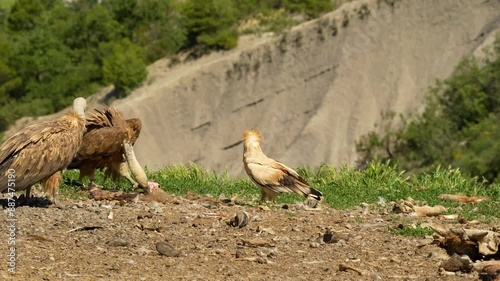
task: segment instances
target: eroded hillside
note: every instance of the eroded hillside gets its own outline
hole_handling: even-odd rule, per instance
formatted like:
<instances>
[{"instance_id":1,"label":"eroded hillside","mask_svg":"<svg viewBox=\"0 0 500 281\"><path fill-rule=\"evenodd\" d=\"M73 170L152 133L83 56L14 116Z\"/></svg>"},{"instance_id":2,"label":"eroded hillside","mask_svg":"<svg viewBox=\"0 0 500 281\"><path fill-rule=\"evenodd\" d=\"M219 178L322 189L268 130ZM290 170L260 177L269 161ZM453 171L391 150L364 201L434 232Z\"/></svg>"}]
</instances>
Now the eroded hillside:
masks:
<instances>
[{"instance_id":1,"label":"eroded hillside","mask_svg":"<svg viewBox=\"0 0 500 281\"><path fill-rule=\"evenodd\" d=\"M241 40L238 48L227 52L212 54L197 60L170 66L168 60L159 61L150 67L150 77L143 87L135 90L128 98L112 103L128 117L137 117L143 120L143 131L136 145L139 161L153 170L168 164L196 162L209 169L222 169L226 167L231 174L243 173L242 159L241 133L248 128L258 128L264 137L263 148L267 154L286 163L290 166L350 163L356 161L355 142L361 136L374 129L382 111L391 110L404 113L419 110L424 96L437 79L447 78L461 59L470 55L500 27L500 1L412 0L360 0L344 5L339 9L316 20L304 23L283 34L274 36L267 34L257 38Z\"/></svg>"}]
</instances>

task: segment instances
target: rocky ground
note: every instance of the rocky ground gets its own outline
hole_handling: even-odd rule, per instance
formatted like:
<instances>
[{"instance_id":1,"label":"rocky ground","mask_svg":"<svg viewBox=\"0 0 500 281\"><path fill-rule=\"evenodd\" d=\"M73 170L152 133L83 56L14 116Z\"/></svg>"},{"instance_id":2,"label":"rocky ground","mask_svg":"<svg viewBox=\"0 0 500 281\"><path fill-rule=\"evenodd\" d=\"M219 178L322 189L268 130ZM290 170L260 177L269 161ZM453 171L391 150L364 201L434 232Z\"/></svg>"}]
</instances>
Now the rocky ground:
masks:
<instances>
[{"instance_id":1,"label":"rocky ground","mask_svg":"<svg viewBox=\"0 0 500 281\"><path fill-rule=\"evenodd\" d=\"M390 230L402 223L438 221L438 218L412 218L407 215L393 213L390 206L366 206L351 210L336 210L323 205L317 210L306 210L301 204L253 206L193 195L180 197L163 194L159 200L152 201L145 197L131 201L97 201L93 199L62 199L62 208L31 206L22 206L15 209L16 227L15 240L16 252L15 273L8 273L8 264L3 262L1 276L3 280L478 280L479 274L474 271L467 273L451 273L440 271L440 265L449 258L445 250L432 243L432 236L415 237L392 234ZM9 229L2 226L2 253L7 253ZM243 210L249 215L247 224L233 221L236 213L244 218ZM8 209L4 209L3 224L9 225ZM164 255L160 255L156 246L157 242L164 242L159 249ZM232 220L232 224L241 224L241 229L228 224ZM478 224L474 227L491 228L491 226Z\"/></svg>"}]
</instances>

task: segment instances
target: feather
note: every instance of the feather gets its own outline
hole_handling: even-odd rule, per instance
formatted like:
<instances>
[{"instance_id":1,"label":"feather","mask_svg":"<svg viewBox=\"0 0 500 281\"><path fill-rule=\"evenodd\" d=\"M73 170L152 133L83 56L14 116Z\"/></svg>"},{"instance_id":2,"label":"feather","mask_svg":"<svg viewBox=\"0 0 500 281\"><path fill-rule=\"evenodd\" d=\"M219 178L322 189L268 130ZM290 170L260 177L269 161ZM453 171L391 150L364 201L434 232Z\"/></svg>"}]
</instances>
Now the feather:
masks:
<instances>
[{"instance_id":1,"label":"feather","mask_svg":"<svg viewBox=\"0 0 500 281\"><path fill-rule=\"evenodd\" d=\"M81 116L83 109L77 108L77 99L79 106L86 107L86 103L81 104L82 98L75 99L74 109L57 119L36 124L27 127L17 133L4 142L0 148L0 192L7 192L7 176L10 171L14 171L15 179L15 191L19 191L29 189L35 183L49 179L54 175L59 174L71 161L81 145L85 128L85 121ZM49 191L55 197L58 191L59 182L55 178L50 180L50 184L44 185L44 190Z\"/></svg>"},{"instance_id":2,"label":"feather","mask_svg":"<svg viewBox=\"0 0 500 281\"><path fill-rule=\"evenodd\" d=\"M68 165L68 169L80 169L80 178L89 177L93 183L96 170L100 169L105 170L106 175L115 180L122 176L129 180L136 187L138 183L134 181L130 175L130 171L127 164L126 154L123 145L124 141L133 145L139 136L142 125L140 120L136 118L125 120L121 112L111 107L106 107L102 109L97 109L87 117L87 129L83 139L83 143L72 162ZM141 167L132 169L132 173L142 170ZM144 188L144 183L142 180L139 184ZM138 165L137 160L133 163Z\"/></svg>"},{"instance_id":3,"label":"feather","mask_svg":"<svg viewBox=\"0 0 500 281\"><path fill-rule=\"evenodd\" d=\"M297 172L285 165L273 159L269 158L262 152L261 145L262 138L259 132L255 130L248 130L243 133L244 150L243 159L245 170L253 182L260 187L263 202L266 197L272 199L276 197L279 193L288 192L294 192L307 198L309 196L319 201L321 200L322 196L321 192L311 187Z\"/></svg>"}]
</instances>

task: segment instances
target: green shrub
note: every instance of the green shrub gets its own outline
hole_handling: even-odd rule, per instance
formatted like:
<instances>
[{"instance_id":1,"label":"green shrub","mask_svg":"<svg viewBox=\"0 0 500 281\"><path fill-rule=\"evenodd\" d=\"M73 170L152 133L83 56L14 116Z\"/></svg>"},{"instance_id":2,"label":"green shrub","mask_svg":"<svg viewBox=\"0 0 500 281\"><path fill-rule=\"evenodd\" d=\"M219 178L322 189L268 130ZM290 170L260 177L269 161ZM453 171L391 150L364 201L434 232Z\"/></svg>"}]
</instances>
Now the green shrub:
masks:
<instances>
[{"instance_id":1,"label":"green shrub","mask_svg":"<svg viewBox=\"0 0 500 281\"><path fill-rule=\"evenodd\" d=\"M237 40L237 35L235 27L236 21L236 10L231 0L188 0L183 7L183 12L186 18L186 25L188 33L188 38L190 46L198 44L204 46L209 49L229 49L236 46Z\"/></svg>"},{"instance_id":2,"label":"green shrub","mask_svg":"<svg viewBox=\"0 0 500 281\"><path fill-rule=\"evenodd\" d=\"M402 127L394 129L391 125L395 114L383 121L385 130L382 134L371 133L361 139L357 145L358 151L362 153L362 161L390 159L398 164L402 169L412 172L432 169L437 165L457 167L471 176L477 176L479 180L485 179L491 183L500 181L500 133L498 127L500 119L500 43L498 39L495 46L497 55L496 59L480 64L472 59L465 60L451 77L442 82L438 82L429 94L425 103L426 107L423 113L414 117L402 117Z\"/></svg>"},{"instance_id":3,"label":"green shrub","mask_svg":"<svg viewBox=\"0 0 500 281\"><path fill-rule=\"evenodd\" d=\"M112 83L121 96L128 94L130 90L139 85L147 77L146 63L145 65L143 50L139 47L132 43L127 39L122 39L121 41L102 44L100 47L102 54L102 64L104 80L108 83Z\"/></svg>"},{"instance_id":4,"label":"green shrub","mask_svg":"<svg viewBox=\"0 0 500 281\"><path fill-rule=\"evenodd\" d=\"M332 0L304 0L306 1L298 0L285 0L285 5L286 9L293 13L301 13L306 15L310 18L314 18L319 16L322 13L330 11L333 9Z\"/></svg>"}]
</instances>

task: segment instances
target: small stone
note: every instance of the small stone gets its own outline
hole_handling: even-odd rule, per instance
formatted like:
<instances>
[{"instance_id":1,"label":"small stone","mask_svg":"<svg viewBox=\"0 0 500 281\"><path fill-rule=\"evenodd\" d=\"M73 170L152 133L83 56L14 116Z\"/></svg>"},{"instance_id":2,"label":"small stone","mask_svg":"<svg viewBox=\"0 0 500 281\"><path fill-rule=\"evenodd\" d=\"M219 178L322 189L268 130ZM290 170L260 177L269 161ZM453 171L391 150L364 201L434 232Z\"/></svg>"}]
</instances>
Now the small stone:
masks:
<instances>
[{"instance_id":1,"label":"small stone","mask_svg":"<svg viewBox=\"0 0 500 281\"><path fill-rule=\"evenodd\" d=\"M338 236L333 232L329 229L328 228L323 236L322 242L323 241L325 243L334 243L338 242Z\"/></svg>"},{"instance_id":2,"label":"small stone","mask_svg":"<svg viewBox=\"0 0 500 281\"><path fill-rule=\"evenodd\" d=\"M230 225L236 228L241 228L247 225L250 219L250 215L246 212L244 211L240 211L235 214L235 216L227 223Z\"/></svg>"},{"instance_id":3,"label":"small stone","mask_svg":"<svg viewBox=\"0 0 500 281\"><path fill-rule=\"evenodd\" d=\"M161 241L156 243L156 250L160 253L158 254L163 255L169 257L178 257L180 254L180 252L171 245L166 242Z\"/></svg>"},{"instance_id":4,"label":"small stone","mask_svg":"<svg viewBox=\"0 0 500 281\"><path fill-rule=\"evenodd\" d=\"M266 211L270 211L271 209L267 206L263 205L259 205L258 208L261 210Z\"/></svg>"},{"instance_id":5,"label":"small stone","mask_svg":"<svg viewBox=\"0 0 500 281\"><path fill-rule=\"evenodd\" d=\"M263 232L273 235L277 234L276 233L273 229L269 227L270 228L266 228L259 226L257 228L257 232Z\"/></svg>"},{"instance_id":6,"label":"small stone","mask_svg":"<svg viewBox=\"0 0 500 281\"><path fill-rule=\"evenodd\" d=\"M316 242L311 242L309 246L312 248L316 248L320 247L320 244Z\"/></svg>"},{"instance_id":7,"label":"small stone","mask_svg":"<svg viewBox=\"0 0 500 281\"><path fill-rule=\"evenodd\" d=\"M254 222L258 222L262 221L262 217L258 215L254 215L252 218L253 223Z\"/></svg>"},{"instance_id":8,"label":"small stone","mask_svg":"<svg viewBox=\"0 0 500 281\"><path fill-rule=\"evenodd\" d=\"M108 245L114 247L125 247L129 245L129 244L125 239L121 238L114 238L108 242Z\"/></svg>"},{"instance_id":9,"label":"small stone","mask_svg":"<svg viewBox=\"0 0 500 281\"><path fill-rule=\"evenodd\" d=\"M226 251L222 249L217 249L215 250L216 254L223 255L227 252Z\"/></svg>"},{"instance_id":10,"label":"small stone","mask_svg":"<svg viewBox=\"0 0 500 281\"><path fill-rule=\"evenodd\" d=\"M440 267L447 271L451 272L455 272L459 271L464 272L470 272L472 269L472 264L471 260L467 256L461 257L457 254L453 254L453 256L448 260L443 262Z\"/></svg>"},{"instance_id":11,"label":"small stone","mask_svg":"<svg viewBox=\"0 0 500 281\"><path fill-rule=\"evenodd\" d=\"M245 254L245 252L243 248L237 248L235 253L235 257L238 258L242 258Z\"/></svg>"}]
</instances>

